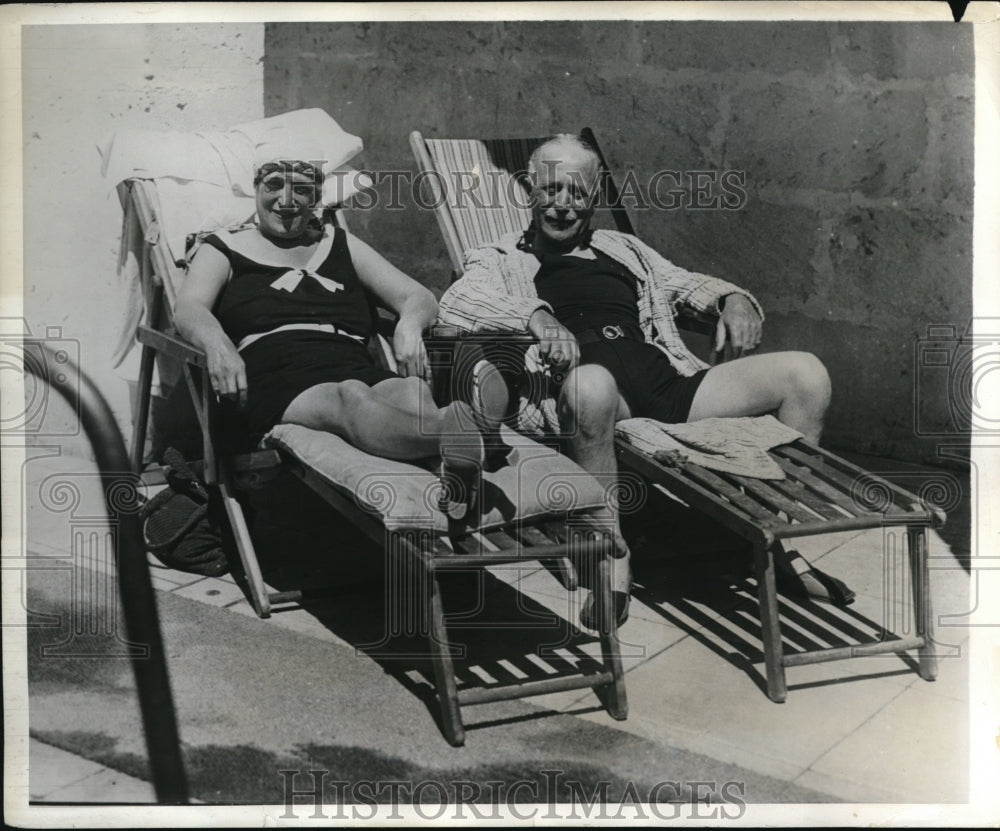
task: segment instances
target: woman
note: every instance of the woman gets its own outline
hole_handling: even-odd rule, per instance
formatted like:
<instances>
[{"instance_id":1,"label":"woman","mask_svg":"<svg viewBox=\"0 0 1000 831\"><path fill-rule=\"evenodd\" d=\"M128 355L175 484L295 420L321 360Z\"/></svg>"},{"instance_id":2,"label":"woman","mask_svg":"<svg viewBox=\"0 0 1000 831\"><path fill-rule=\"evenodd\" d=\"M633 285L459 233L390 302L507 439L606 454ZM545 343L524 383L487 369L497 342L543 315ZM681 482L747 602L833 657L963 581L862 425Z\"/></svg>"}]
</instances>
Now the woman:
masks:
<instances>
[{"instance_id":1,"label":"woman","mask_svg":"<svg viewBox=\"0 0 1000 831\"><path fill-rule=\"evenodd\" d=\"M244 412L250 430L257 438L279 423L292 423L337 434L365 452L393 459L408 460L442 456L442 509L453 519L462 519L473 504L484 453L482 438L472 425L469 408L460 402L439 409L430 395L428 364L421 333L436 320L437 304L431 292L393 266L371 248L342 229L322 228L312 217L324 181L321 169L307 162L278 160L259 166L254 181L257 213L255 224L208 236L193 261L176 303L174 322L180 333L206 353L209 377L217 395L233 399ZM399 373L378 366L365 346L374 333L369 293L399 316L392 342Z\"/></svg>"}]
</instances>

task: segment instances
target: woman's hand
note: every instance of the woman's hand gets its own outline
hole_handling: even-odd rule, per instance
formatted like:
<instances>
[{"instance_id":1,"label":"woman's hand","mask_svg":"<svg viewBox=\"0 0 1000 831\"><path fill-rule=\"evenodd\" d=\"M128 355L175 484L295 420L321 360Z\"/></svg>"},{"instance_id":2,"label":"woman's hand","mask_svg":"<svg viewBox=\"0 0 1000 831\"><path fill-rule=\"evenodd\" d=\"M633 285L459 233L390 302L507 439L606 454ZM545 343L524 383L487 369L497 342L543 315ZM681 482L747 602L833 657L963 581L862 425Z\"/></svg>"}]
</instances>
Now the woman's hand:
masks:
<instances>
[{"instance_id":1,"label":"woman's hand","mask_svg":"<svg viewBox=\"0 0 1000 831\"><path fill-rule=\"evenodd\" d=\"M397 365L397 371L401 377L418 377L430 383L431 379L430 367L422 337L422 327L409 325L402 319L396 326L393 336L393 350Z\"/></svg>"},{"instance_id":2,"label":"woman's hand","mask_svg":"<svg viewBox=\"0 0 1000 831\"><path fill-rule=\"evenodd\" d=\"M210 380L213 388L219 397L234 401L239 409L245 407L247 399L247 381L244 361L233 345L226 339L205 350Z\"/></svg>"}]
</instances>

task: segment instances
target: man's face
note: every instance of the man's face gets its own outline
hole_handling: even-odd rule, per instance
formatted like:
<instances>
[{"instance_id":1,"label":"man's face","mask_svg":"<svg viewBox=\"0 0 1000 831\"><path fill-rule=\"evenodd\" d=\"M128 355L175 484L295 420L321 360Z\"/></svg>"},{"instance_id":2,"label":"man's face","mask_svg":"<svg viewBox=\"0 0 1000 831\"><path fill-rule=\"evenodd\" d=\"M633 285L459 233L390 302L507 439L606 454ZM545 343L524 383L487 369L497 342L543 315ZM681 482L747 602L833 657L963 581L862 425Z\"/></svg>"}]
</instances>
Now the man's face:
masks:
<instances>
[{"instance_id":1,"label":"man's face","mask_svg":"<svg viewBox=\"0 0 1000 831\"><path fill-rule=\"evenodd\" d=\"M307 173L293 171L290 165L276 165L275 169L265 172L256 188L256 203L259 226L263 232L269 236L286 239L296 238L305 232L319 195L319 188L312 176Z\"/></svg>"},{"instance_id":2,"label":"man's face","mask_svg":"<svg viewBox=\"0 0 1000 831\"><path fill-rule=\"evenodd\" d=\"M549 242L559 247L572 247L586 232L593 212L592 199L597 183L598 168L595 159L584 150L571 146L555 145L550 149L544 150L536 160L531 194L532 214L537 231Z\"/></svg>"}]
</instances>

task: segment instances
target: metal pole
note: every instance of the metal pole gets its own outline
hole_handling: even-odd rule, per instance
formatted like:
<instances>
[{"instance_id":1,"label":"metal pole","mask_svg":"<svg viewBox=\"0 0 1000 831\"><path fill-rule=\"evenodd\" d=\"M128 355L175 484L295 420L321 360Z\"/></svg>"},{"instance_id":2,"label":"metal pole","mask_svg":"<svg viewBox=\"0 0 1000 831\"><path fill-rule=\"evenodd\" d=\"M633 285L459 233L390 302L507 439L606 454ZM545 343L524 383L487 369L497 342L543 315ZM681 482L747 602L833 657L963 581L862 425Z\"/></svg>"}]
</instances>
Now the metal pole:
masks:
<instances>
[{"instance_id":1,"label":"metal pole","mask_svg":"<svg viewBox=\"0 0 1000 831\"><path fill-rule=\"evenodd\" d=\"M25 369L55 389L79 413L84 430L92 445L101 474L109 520L117 521L116 556L120 596L129 640L148 648L148 653L132 659L154 788L158 802L173 804L188 803L189 793L180 748L175 709L166 664L157 608L137 511L137 475L131 472L124 441L109 407L93 383L71 361L60 362L58 374L47 369L56 366L55 355L43 340L25 338L24 347L40 350L45 358L40 362L25 361Z\"/></svg>"}]
</instances>

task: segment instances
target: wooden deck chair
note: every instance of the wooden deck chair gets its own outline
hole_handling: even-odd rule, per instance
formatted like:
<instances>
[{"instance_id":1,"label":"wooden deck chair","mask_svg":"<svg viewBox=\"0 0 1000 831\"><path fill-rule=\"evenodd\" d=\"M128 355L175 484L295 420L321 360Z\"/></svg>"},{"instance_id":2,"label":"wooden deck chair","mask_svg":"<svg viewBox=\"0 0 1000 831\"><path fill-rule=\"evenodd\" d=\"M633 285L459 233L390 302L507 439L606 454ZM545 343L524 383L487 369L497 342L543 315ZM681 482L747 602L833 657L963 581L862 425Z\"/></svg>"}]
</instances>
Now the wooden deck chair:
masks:
<instances>
[{"instance_id":1,"label":"wooden deck chair","mask_svg":"<svg viewBox=\"0 0 1000 831\"><path fill-rule=\"evenodd\" d=\"M170 331L171 310L185 267L173 259L164 238L156 181L132 178L117 186L125 217L124 229L140 239L138 273L146 304L145 321L136 327L136 338L142 346L139 385L130 455L133 471L142 472L154 364L159 355L178 360L196 408L205 456L196 466L206 481L220 492L246 578L249 599L258 616L267 617L275 605L302 600L302 591L271 592L266 586L237 492L240 488L264 485L284 469L299 477L339 513L401 562L417 594L406 596L419 613L418 632L426 636L444 735L456 747L465 741L460 706L581 688L595 688L604 698L609 713L616 719L627 718L627 702L616 625L611 610L610 539L587 520L588 514L604 505L604 491L578 467L564 465L557 453L511 433L507 439L515 448L516 462L498 472L485 474L481 497L487 508L482 524L462 537L448 535L448 524L434 506L437 478L426 469L369 456L333 435L292 425L278 425L257 452L234 456L220 452L219 413L207 374L204 354ZM595 600L604 620L600 634L601 662L578 662L575 672L555 672L549 677L499 683L459 685L437 578L443 572L534 561L551 566L570 590L576 588L576 575L569 562L590 564ZM455 342L436 337L427 347L432 361L446 368L454 361L447 351ZM569 497L564 482L574 483Z\"/></svg>"},{"instance_id":2,"label":"wooden deck chair","mask_svg":"<svg viewBox=\"0 0 1000 831\"><path fill-rule=\"evenodd\" d=\"M936 677L928 572L926 530L944 523L944 512L926 505L915 495L803 439L774 449L769 454L786 474L785 480L771 481L721 473L690 463L681 468L667 467L618 438L615 449L621 468L640 474L741 537L751 547L758 588L768 696L778 703L787 698L785 667L874 654L919 650L919 674L928 681ZM915 622L912 634L868 643L832 647L784 654L775 581L775 554L782 552L782 540L849 530L903 526L906 530ZM435 212L457 280L463 273L464 252L492 242L505 233L526 229L531 219L528 199L527 164L531 151L545 139L426 139L417 130L410 134L410 145L431 192ZM602 165L603 200L620 232L635 234L619 192L592 130L584 129L580 134L596 148ZM677 325L705 332L704 318L692 326L680 318ZM530 342L530 336L515 335L507 340Z\"/></svg>"}]
</instances>

